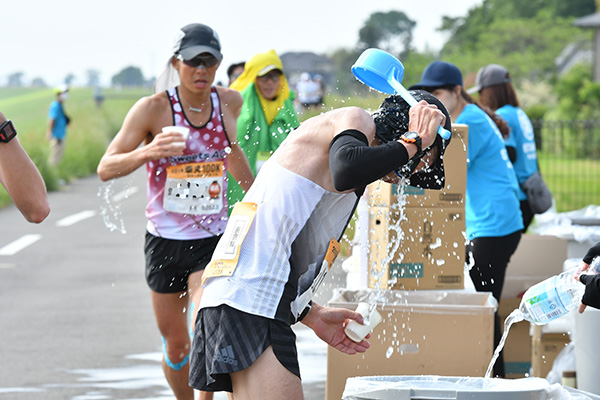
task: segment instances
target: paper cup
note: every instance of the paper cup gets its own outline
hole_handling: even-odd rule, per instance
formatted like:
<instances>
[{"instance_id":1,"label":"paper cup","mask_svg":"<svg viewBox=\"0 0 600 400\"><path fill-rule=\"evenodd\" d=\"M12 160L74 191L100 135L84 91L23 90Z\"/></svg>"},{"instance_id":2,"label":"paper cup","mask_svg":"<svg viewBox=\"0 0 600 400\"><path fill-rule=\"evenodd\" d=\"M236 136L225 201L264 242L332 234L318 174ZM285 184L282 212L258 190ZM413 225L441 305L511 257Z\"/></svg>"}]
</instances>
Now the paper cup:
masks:
<instances>
[{"instance_id":1,"label":"paper cup","mask_svg":"<svg viewBox=\"0 0 600 400\"><path fill-rule=\"evenodd\" d=\"M345 328L346 335L352 340L356 342L360 342L381 322L382 318L381 314L375 309L374 309L369 313L370 304L361 302L357 307L356 312L360 313L363 317L365 324L360 324L352 319Z\"/></svg>"},{"instance_id":2,"label":"paper cup","mask_svg":"<svg viewBox=\"0 0 600 400\"><path fill-rule=\"evenodd\" d=\"M162 128L162 132L164 133L173 132L177 132L183 135L185 141L186 140L189 134L190 129L186 127L178 126L167 126Z\"/></svg>"}]
</instances>

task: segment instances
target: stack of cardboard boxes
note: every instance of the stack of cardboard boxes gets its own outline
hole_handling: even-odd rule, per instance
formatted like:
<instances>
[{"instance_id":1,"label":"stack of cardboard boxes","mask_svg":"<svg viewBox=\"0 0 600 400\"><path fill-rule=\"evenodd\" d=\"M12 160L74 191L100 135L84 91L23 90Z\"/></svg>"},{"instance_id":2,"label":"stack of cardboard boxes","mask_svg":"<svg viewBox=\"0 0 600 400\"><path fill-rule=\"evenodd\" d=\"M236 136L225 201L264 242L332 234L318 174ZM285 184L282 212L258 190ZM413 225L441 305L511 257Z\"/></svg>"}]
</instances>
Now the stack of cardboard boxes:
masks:
<instances>
[{"instance_id":1,"label":"stack of cardboard boxes","mask_svg":"<svg viewBox=\"0 0 600 400\"><path fill-rule=\"evenodd\" d=\"M378 181L368 186L369 208L369 287L375 288L398 289L460 289L464 287L465 232L465 206L468 130L467 125L454 125L452 140L444 155L445 177L445 188L441 190L432 190L409 187L403 187Z\"/></svg>"},{"instance_id":2,"label":"stack of cardboard boxes","mask_svg":"<svg viewBox=\"0 0 600 400\"><path fill-rule=\"evenodd\" d=\"M492 356L494 306L489 293L467 293L459 289L464 289L465 239L465 206L468 130L467 125L454 125L451 143L445 153L445 188L441 190L426 190L410 187L403 188L378 181L368 187L369 219L369 254L368 259L369 279L367 293L343 292L328 305L354 309L359 301L375 302L384 319L371 335L371 348L364 354L349 356L328 347L326 400L340 399L347 379L353 376L386 375L432 375L483 376Z\"/></svg>"}]
</instances>

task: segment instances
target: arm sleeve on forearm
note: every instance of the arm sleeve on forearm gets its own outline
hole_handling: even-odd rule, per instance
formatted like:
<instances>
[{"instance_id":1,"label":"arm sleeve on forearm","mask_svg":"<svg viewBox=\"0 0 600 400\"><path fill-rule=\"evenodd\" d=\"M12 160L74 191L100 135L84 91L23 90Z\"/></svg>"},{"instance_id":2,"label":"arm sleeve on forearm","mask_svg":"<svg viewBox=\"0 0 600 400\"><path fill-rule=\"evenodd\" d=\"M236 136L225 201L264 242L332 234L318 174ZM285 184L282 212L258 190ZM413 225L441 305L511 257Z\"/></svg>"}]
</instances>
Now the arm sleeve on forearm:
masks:
<instances>
[{"instance_id":1,"label":"arm sleeve on forearm","mask_svg":"<svg viewBox=\"0 0 600 400\"><path fill-rule=\"evenodd\" d=\"M363 133L357 130L346 130L335 137L331 142L329 148L329 162L332 180L336 190L343 191L353 189L364 186L386 175L392 171L397 170L409 161L407 149L400 142L394 141L373 147L369 147L367 138Z\"/></svg>"},{"instance_id":2,"label":"arm sleeve on forearm","mask_svg":"<svg viewBox=\"0 0 600 400\"><path fill-rule=\"evenodd\" d=\"M600 309L600 275L596 275L582 274L579 278L582 283L586 286L585 292L581 301L584 304L595 308Z\"/></svg>"},{"instance_id":3,"label":"arm sleeve on forearm","mask_svg":"<svg viewBox=\"0 0 600 400\"><path fill-rule=\"evenodd\" d=\"M584 262L588 264L592 264L591 263L596 256L600 256L600 243L596 243L593 247L590 248L583 259Z\"/></svg>"}]
</instances>

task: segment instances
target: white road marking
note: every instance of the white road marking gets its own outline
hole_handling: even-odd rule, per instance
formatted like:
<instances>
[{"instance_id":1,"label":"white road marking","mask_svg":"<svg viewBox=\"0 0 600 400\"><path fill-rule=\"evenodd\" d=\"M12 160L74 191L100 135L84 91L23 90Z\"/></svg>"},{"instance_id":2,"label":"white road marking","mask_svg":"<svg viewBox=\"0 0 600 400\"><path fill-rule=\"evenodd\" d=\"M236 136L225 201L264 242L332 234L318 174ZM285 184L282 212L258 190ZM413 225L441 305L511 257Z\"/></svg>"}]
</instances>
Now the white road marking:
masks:
<instances>
[{"instance_id":1,"label":"white road marking","mask_svg":"<svg viewBox=\"0 0 600 400\"><path fill-rule=\"evenodd\" d=\"M15 268L15 264L5 263L0 263L0 269L4 269Z\"/></svg>"},{"instance_id":2,"label":"white road marking","mask_svg":"<svg viewBox=\"0 0 600 400\"><path fill-rule=\"evenodd\" d=\"M133 186L126 189L120 192L115 194L112 198L112 201L117 202L127 198L136 193L140 190L139 189L138 187Z\"/></svg>"},{"instance_id":3,"label":"white road marking","mask_svg":"<svg viewBox=\"0 0 600 400\"><path fill-rule=\"evenodd\" d=\"M42 238L42 234L27 234L16 240L6 245L0 249L0 255L5 256L10 256L15 254L36 242Z\"/></svg>"},{"instance_id":4,"label":"white road marking","mask_svg":"<svg viewBox=\"0 0 600 400\"><path fill-rule=\"evenodd\" d=\"M64 227L73 225L81 221L95 216L97 211L89 210L84 211L80 212L61 219L56 222L56 226Z\"/></svg>"}]
</instances>

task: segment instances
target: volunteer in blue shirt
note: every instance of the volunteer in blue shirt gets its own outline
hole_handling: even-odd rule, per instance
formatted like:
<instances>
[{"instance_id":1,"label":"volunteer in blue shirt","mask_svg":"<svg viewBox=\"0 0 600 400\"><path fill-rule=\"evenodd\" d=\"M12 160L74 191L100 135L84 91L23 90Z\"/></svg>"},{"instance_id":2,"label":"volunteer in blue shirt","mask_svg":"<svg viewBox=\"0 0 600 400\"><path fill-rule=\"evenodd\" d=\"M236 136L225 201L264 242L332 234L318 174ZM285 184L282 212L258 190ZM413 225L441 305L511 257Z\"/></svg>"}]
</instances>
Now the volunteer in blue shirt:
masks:
<instances>
[{"instance_id":1,"label":"volunteer in blue shirt","mask_svg":"<svg viewBox=\"0 0 600 400\"><path fill-rule=\"evenodd\" d=\"M526 113L521 109L514 89L511 83L511 79L508 70L499 64L489 64L478 71L476 78L475 86L466 91L471 94L478 92L479 96L478 100L480 104L488 107L502 117L508 124L510 128L510 135L506 145L520 186L533 174L539 170L538 165L536 146L533 127ZM519 186L519 195L520 205L523 217L524 230L525 232L533 219L534 213L528 203L526 193Z\"/></svg>"},{"instance_id":2,"label":"volunteer in blue shirt","mask_svg":"<svg viewBox=\"0 0 600 400\"><path fill-rule=\"evenodd\" d=\"M423 89L429 91L442 101L448 109L454 123L468 125L467 176L466 203L466 234L469 241L467 247L466 262L470 269L470 276L477 291L491 291L496 300L500 300L507 265L519 242L523 226L518 197L518 185L515 174L507 153L502 135L495 122L463 89L462 74L455 65L440 61L435 61L426 67L418 84L412 86L411 89ZM504 359L500 356L494 367L494 376L504 377ZM494 341L497 346L501 337L501 327L499 318L496 313Z\"/></svg>"},{"instance_id":3,"label":"volunteer in blue shirt","mask_svg":"<svg viewBox=\"0 0 600 400\"><path fill-rule=\"evenodd\" d=\"M67 85L62 85L54 89L57 98L50 105L48 115L48 127L47 138L50 142L50 153L49 164L52 166L56 166L60 161L64 153L66 133L67 127L70 121L64 110L64 104L67 100L69 95L69 89Z\"/></svg>"}]
</instances>

